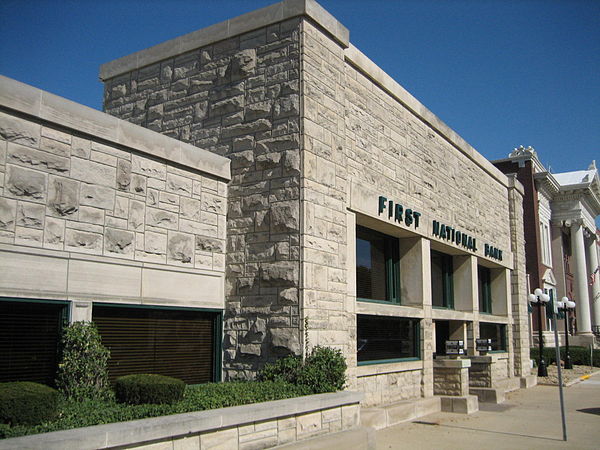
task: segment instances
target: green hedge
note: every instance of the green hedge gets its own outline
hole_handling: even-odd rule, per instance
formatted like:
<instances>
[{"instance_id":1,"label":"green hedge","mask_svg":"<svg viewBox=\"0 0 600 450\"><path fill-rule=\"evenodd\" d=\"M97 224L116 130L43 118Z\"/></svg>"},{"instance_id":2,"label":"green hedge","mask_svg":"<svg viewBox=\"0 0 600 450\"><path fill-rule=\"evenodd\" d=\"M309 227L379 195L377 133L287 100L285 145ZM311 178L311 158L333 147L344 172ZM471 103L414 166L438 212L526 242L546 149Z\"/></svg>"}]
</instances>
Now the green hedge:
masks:
<instances>
[{"instance_id":1,"label":"green hedge","mask_svg":"<svg viewBox=\"0 0 600 450\"><path fill-rule=\"evenodd\" d=\"M54 389L44 385L32 382L9 382L5 383L0 383L0 422L12 425L19 425L23 424L34 425L54 419L57 414L57 408L58 392Z\"/></svg>"},{"instance_id":2,"label":"green hedge","mask_svg":"<svg viewBox=\"0 0 600 450\"><path fill-rule=\"evenodd\" d=\"M590 366L590 352L589 348L577 346L569 346L569 352L572 364L577 365L585 365ZM544 347L544 359L547 364L556 364L556 352L554 347ZM593 360L593 366L600 367L600 349L594 349L592 358ZM539 359L539 347L530 348L530 358L534 360L537 363ZM560 351L561 359L564 360L566 353L566 347L560 347Z\"/></svg>"},{"instance_id":3,"label":"green hedge","mask_svg":"<svg viewBox=\"0 0 600 450\"><path fill-rule=\"evenodd\" d=\"M117 402L135 405L142 404L166 404L178 402L182 399L185 388L185 383L181 380L171 377L153 374L133 374L117 378L115 385L115 391Z\"/></svg>"},{"instance_id":4,"label":"green hedge","mask_svg":"<svg viewBox=\"0 0 600 450\"><path fill-rule=\"evenodd\" d=\"M151 404L131 405L119 403L114 399L108 400L93 400L79 401L69 400L61 396L58 407L59 419L36 426L5 426L0 423L0 438L5 438L110 423L140 419L165 415L212 409L297 397L303 395L303 390L297 386L282 382L227 382L225 383L212 383L186 387L183 400L173 404Z\"/></svg>"}]
</instances>

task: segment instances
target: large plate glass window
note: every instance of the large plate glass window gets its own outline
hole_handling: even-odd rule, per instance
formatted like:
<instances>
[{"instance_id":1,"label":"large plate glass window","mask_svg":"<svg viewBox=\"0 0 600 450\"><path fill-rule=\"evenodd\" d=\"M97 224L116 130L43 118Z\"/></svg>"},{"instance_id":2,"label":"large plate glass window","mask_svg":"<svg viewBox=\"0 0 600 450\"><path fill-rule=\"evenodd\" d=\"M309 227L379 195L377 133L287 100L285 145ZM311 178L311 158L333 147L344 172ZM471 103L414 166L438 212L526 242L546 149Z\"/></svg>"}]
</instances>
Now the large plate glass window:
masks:
<instances>
[{"instance_id":1,"label":"large plate glass window","mask_svg":"<svg viewBox=\"0 0 600 450\"><path fill-rule=\"evenodd\" d=\"M491 314L492 312L491 279L491 272L489 268L481 266L478 266L478 276L479 298L479 311L482 313L486 313Z\"/></svg>"},{"instance_id":2,"label":"large plate glass window","mask_svg":"<svg viewBox=\"0 0 600 450\"><path fill-rule=\"evenodd\" d=\"M419 329L420 323L419 319L382 316L357 315L357 357L359 365L366 364L392 362L405 359L416 359L420 358L419 343Z\"/></svg>"},{"instance_id":3,"label":"large plate glass window","mask_svg":"<svg viewBox=\"0 0 600 450\"><path fill-rule=\"evenodd\" d=\"M359 300L400 303L399 251L399 244L398 239L358 225L356 233L356 270L357 290L356 295Z\"/></svg>"},{"instance_id":4,"label":"large plate glass window","mask_svg":"<svg viewBox=\"0 0 600 450\"><path fill-rule=\"evenodd\" d=\"M480 322L479 327L480 334L480 338L485 339L491 339L492 345L492 351L507 351L506 328L506 324L500 324Z\"/></svg>"},{"instance_id":5,"label":"large plate glass window","mask_svg":"<svg viewBox=\"0 0 600 450\"><path fill-rule=\"evenodd\" d=\"M431 275L432 297L432 303L433 307L454 309L453 284L453 256L431 250Z\"/></svg>"}]
</instances>

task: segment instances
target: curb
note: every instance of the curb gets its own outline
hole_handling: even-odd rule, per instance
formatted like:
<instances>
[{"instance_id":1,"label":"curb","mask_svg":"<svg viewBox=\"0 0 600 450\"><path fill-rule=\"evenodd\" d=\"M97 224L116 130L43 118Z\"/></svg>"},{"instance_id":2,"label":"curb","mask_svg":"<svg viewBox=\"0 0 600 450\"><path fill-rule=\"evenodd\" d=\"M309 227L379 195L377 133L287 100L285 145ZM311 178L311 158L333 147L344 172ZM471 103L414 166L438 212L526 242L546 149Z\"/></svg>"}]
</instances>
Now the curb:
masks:
<instances>
[{"instance_id":1,"label":"curb","mask_svg":"<svg viewBox=\"0 0 600 450\"><path fill-rule=\"evenodd\" d=\"M596 370L596 371L583 375L577 378L566 383L563 383L563 387L569 387L571 386L579 383L586 380L592 376L599 374L600 374L600 370ZM555 384L551 383L538 382L538 385L547 386L558 386L558 383Z\"/></svg>"}]
</instances>

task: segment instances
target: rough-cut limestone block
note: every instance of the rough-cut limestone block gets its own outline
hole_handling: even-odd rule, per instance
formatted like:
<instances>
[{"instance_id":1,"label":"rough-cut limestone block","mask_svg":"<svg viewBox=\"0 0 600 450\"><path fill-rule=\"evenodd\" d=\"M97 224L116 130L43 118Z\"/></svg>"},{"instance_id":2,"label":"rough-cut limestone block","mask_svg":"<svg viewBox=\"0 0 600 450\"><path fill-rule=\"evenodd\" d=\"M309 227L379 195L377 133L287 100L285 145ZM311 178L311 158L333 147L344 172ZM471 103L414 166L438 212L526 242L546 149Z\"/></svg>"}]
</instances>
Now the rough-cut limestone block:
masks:
<instances>
[{"instance_id":1,"label":"rough-cut limestone block","mask_svg":"<svg viewBox=\"0 0 600 450\"><path fill-rule=\"evenodd\" d=\"M16 201L0 197L0 229L5 231L10 230L14 230L16 221Z\"/></svg>"},{"instance_id":2,"label":"rough-cut limestone block","mask_svg":"<svg viewBox=\"0 0 600 450\"><path fill-rule=\"evenodd\" d=\"M65 221L60 219L56 219L51 217L46 217L45 223L44 234L44 248L62 249L63 248L65 232Z\"/></svg>"},{"instance_id":3,"label":"rough-cut limestone block","mask_svg":"<svg viewBox=\"0 0 600 450\"><path fill-rule=\"evenodd\" d=\"M281 202L273 204L271 208L271 230L279 232L292 231L297 231L299 228L299 201L288 201L286 202Z\"/></svg>"},{"instance_id":4,"label":"rough-cut limestone block","mask_svg":"<svg viewBox=\"0 0 600 450\"><path fill-rule=\"evenodd\" d=\"M167 191L180 195L191 196L193 188L193 183L191 179L182 176L168 173L167 176L166 187Z\"/></svg>"},{"instance_id":5,"label":"rough-cut limestone block","mask_svg":"<svg viewBox=\"0 0 600 450\"><path fill-rule=\"evenodd\" d=\"M261 283L263 283L267 286L285 286L296 285L298 281L299 268L297 262L289 261L279 261L281 262L267 263L263 263L261 266Z\"/></svg>"},{"instance_id":6,"label":"rough-cut limestone block","mask_svg":"<svg viewBox=\"0 0 600 450\"><path fill-rule=\"evenodd\" d=\"M38 147L40 142L40 125L36 123L24 120L8 114L0 112L0 137L8 141L33 147Z\"/></svg>"},{"instance_id":7,"label":"rough-cut limestone block","mask_svg":"<svg viewBox=\"0 0 600 450\"><path fill-rule=\"evenodd\" d=\"M71 229L67 229L65 233L65 249L70 250L88 252L97 253L101 253L102 249L102 244L103 238L101 234Z\"/></svg>"},{"instance_id":8,"label":"rough-cut limestone block","mask_svg":"<svg viewBox=\"0 0 600 450\"><path fill-rule=\"evenodd\" d=\"M129 191L131 183L132 177L132 167L131 162L123 159L119 159L117 164L117 168L116 181L118 189L124 191Z\"/></svg>"},{"instance_id":9,"label":"rough-cut limestone block","mask_svg":"<svg viewBox=\"0 0 600 450\"><path fill-rule=\"evenodd\" d=\"M146 216L145 221L147 226L154 226L169 229L176 230L178 226L178 218L177 214L167 211L155 208L147 207L146 210Z\"/></svg>"},{"instance_id":10,"label":"rough-cut limestone block","mask_svg":"<svg viewBox=\"0 0 600 450\"><path fill-rule=\"evenodd\" d=\"M107 253L114 253L126 256L133 256L135 244L135 234L134 232L110 228L107 228L104 237L105 249Z\"/></svg>"},{"instance_id":11,"label":"rough-cut limestone block","mask_svg":"<svg viewBox=\"0 0 600 450\"><path fill-rule=\"evenodd\" d=\"M115 190L111 188L102 186L83 183L81 183L80 190L80 204L83 205L95 207L107 210L113 210L115 205Z\"/></svg>"},{"instance_id":12,"label":"rough-cut limestone block","mask_svg":"<svg viewBox=\"0 0 600 450\"><path fill-rule=\"evenodd\" d=\"M5 187L5 192L11 197L26 199L37 202L45 202L46 198L46 194L47 174L40 172L24 168L11 165L7 165Z\"/></svg>"},{"instance_id":13,"label":"rough-cut limestone block","mask_svg":"<svg viewBox=\"0 0 600 450\"><path fill-rule=\"evenodd\" d=\"M10 143L8 147L7 158L7 162L40 170L53 173L66 173L69 169L69 159L54 155L50 153L34 149L17 144Z\"/></svg>"},{"instance_id":14,"label":"rough-cut limestone block","mask_svg":"<svg viewBox=\"0 0 600 450\"><path fill-rule=\"evenodd\" d=\"M27 202L18 202L17 209L17 226L42 229L44 226L45 206L43 205Z\"/></svg>"},{"instance_id":15,"label":"rough-cut limestone block","mask_svg":"<svg viewBox=\"0 0 600 450\"><path fill-rule=\"evenodd\" d=\"M224 253L224 242L221 240L198 235L196 238L196 250L208 252L213 252Z\"/></svg>"},{"instance_id":16,"label":"rough-cut limestone block","mask_svg":"<svg viewBox=\"0 0 600 450\"><path fill-rule=\"evenodd\" d=\"M271 344L273 349L287 352L295 354L299 354L301 350L298 333L299 333L298 328L270 328Z\"/></svg>"},{"instance_id":17,"label":"rough-cut limestone block","mask_svg":"<svg viewBox=\"0 0 600 450\"><path fill-rule=\"evenodd\" d=\"M250 76L254 74L256 66L256 49L251 48L243 50L237 53L232 57L229 65L227 68L226 76L230 76L232 81L236 81Z\"/></svg>"},{"instance_id":18,"label":"rough-cut limestone block","mask_svg":"<svg viewBox=\"0 0 600 450\"><path fill-rule=\"evenodd\" d=\"M71 178L82 181L86 183L94 184L111 187L114 187L116 176L116 167L114 167L99 163L78 158L71 158L71 170L70 172Z\"/></svg>"},{"instance_id":19,"label":"rough-cut limestone block","mask_svg":"<svg viewBox=\"0 0 600 450\"><path fill-rule=\"evenodd\" d=\"M168 262L176 262L186 264L193 264L194 252L194 236L190 234L186 234L177 232L170 232L168 237L167 254L167 258Z\"/></svg>"},{"instance_id":20,"label":"rough-cut limestone block","mask_svg":"<svg viewBox=\"0 0 600 450\"><path fill-rule=\"evenodd\" d=\"M77 212L79 208L79 182L62 177L50 176L48 186L48 200L49 214L56 217L60 217L71 216Z\"/></svg>"}]
</instances>

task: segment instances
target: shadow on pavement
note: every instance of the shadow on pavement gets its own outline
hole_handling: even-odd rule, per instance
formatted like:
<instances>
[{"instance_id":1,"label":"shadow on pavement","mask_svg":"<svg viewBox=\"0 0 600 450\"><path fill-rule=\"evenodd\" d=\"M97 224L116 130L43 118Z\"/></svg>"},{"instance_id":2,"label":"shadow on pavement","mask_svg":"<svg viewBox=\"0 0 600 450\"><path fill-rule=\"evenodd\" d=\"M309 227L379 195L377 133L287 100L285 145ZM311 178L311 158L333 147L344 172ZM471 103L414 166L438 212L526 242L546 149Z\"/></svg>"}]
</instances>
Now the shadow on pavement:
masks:
<instances>
[{"instance_id":1,"label":"shadow on pavement","mask_svg":"<svg viewBox=\"0 0 600 450\"><path fill-rule=\"evenodd\" d=\"M600 415L600 408L584 408L586 409L582 409L576 410L579 412L581 412L591 414Z\"/></svg>"},{"instance_id":2,"label":"shadow on pavement","mask_svg":"<svg viewBox=\"0 0 600 450\"><path fill-rule=\"evenodd\" d=\"M456 425L439 424L439 423L434 422L418 421L414 421L411 423L417 424L443 427L453 429L459 429L471 431L490 433L504 435L537 439L542 439L552 441L557 441L562 442L563 440L559 438L554 438L543 436L528 435L524 434L501 431L493 430L487 430L479 428L468 427ZM592 408L595 410L598 408Z\"/></svg>"}]
</instances>

